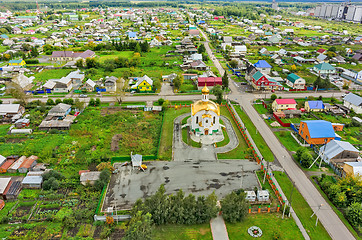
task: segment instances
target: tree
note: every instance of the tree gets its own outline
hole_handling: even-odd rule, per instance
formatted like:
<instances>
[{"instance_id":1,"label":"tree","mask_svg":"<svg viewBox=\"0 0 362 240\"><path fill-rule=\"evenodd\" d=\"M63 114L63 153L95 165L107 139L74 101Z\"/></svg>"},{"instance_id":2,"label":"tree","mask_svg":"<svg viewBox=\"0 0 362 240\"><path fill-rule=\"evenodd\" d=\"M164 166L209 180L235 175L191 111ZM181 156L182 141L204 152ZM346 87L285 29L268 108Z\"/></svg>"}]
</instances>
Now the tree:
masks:
<instances>
[{"instance_id":1,"label":"tree","mask_svg":"<svg viewBox=\"0 0 362 240\"><path fill-rule=\"evenodd\" d=\"M158 99L158 102L159 106L162 106L165 101L163 98L159 98L161 99Z\"/></svg>"},{"instance_id":2,"label":"tree","mask_svg":"<svg viewBox=\"0 0 362 240\"><path fill-rule=\"evenodd\" d=\"M307 149L303 147L301 147L297 149L296 154L296 160L299 161L301 160L301 157L303 153L307 151Z\"/></svg>"},{"instance_id":3,"label":"tree","mask_svg":"<svg viewBox=\"0 0 362 240\"><path fill-rule=\"evenodd\" d=\"M100 98L96 98L95 102L95 106L100 106L101 103Z\"/></svg>"},{"instance_id":4,"label":"tree","mask_svg":"<svg viewBox=\"0 0 362 240\"><path fill-rule=\"evenodd\" d=\"M140 211L133 216L132 217L129 223L129 226L125 234L124 240L151 240L152 238L153 227L152 224L152 215L149 213L144 214Z\"/></svg>"},{"instance_id":5,"label":"tree","mask_svg":"<svg viewBox=\"0 0 362 240\"><path fill-rule=\"evenodd\" d=\"M277 95L276 94L272 94L270 98L272 102L273 101L276 99L277 99Z\"/></svg>"},{"instance_id":6,"label":"tree","mask_svg":"<svg viewBox=\"0 0 362 240\"><path fill-rule=\"evenodd\" d=\"M125 95L125 90L126 92L127 87L125 83L125 80L121 78L118 78L116 82L116 92L115 97L114 95L116 101L120 104L122 103Z\"/></svg>"},{"instance_id":7,"label":"tree","mask_svg":"<svg viewBox=\"0 0 362 240\"><path fill-rule=\"evenodd\" d=\"M322 88L323 82L322 84L322 80L320 76L318 76L316 80L315 80L313 84L315 88L316 87Z\"/></svg>"},{"instance_id":8,"label":"tree","mask_svg":"<svg viewBox=\"0 0 362 240\"><path fill-rule=\"evenodd\" d=\"M333 46L329 48L328 51L331 52L336 52L337 48L336 50L336 47Z\"/></svg>"},{"instance_id":9,"label":"tree","mask_svg":"<svg viewBox=\"0 0 362 240\"><path fill-rule=\"evenodd\" d=\"M223 90L228 89L229 83L229 79L226 71L225 71L223 76L222 79L222 88Z\"/></svg>"},{"instance_id":10,"label":"tree","mask_svg":"<svg viewBox=\"0 0 362 240\"><path fill-rule=\"evenodd\" d=\"M55 101L54 103L53 99L49 99L51 98L48 99L46 104L49 105L55 105Z\"/></svg>"},{"instance_id":11,"label":"tree","mask_svg":"<svg viewBox=\"0 0 362 240\"><path fill-rule=\"evenodd\" d=\"M75 101L74 105L77 110L81 112L82 111L83 111L85 103L86 102L81 101L77 98Z\"/></svg>"},{"instance_id":12,"label":"tree","mask_svg":"<svg viewBox=\"0 0 362 240\"><path fill-rule=\"evenodd\" d=\"M91 106L95 106L95 102L94 98L91 98L88 105Z\"/></svg>"},{"instance_id":13,"label":"tree","mask_svg":"<svg viewBox=\"0 0 362 240\"><path fill-rule=\"evenodd\" d=\"M233 192L225 196L223 200L221 202L221 210L223 214L223 218L228 222L232 223L239 222L243 221L247 215L248 205L248 204L245 198L245 194L244 191L239 191L239 195L235 192Z\"/></svg>"},{"instance_id":14,"label":"tree","mask_svg":"<svg viewBox=\"0 0 362 240\"><path fill-rule=\"evenodd\" d=\"M25 106L27 103L28 97L20 85L14 82L10 82L9 84L8 82L6 88L8 93L9 94L14 98L17 99L22 106Z\"/></svg>"},{"instance_id":15,"label":"tree","mask_svg":"<svg viewBox=\"0 0 362 240\"><path fill-rule=\"evenodd\" d=\"M347 218L348 220L353 226L357 227L361 225L362 223L362 206L361 202L353 202L347 209Z\"/></svg>"},{"instance_id":16,"label":"tree","mask_svg":"<svg viewBox=\"0 0 362 240\"><path fill-rule=\"evenodd\" d=\"M55 103L57 104L62 103L62 100L60 99L56 99Z\"/></svg>"},{"instance_id":17,"label":"tree","mask_svg":"<svg viewBox=\"0 0 362 240\"><path fill-rule=\"evenodd\" d=\"M78 59L75 64L78 68L83 68L84 64L83 59Z\"/></svg>"},{"instance_id":18,"label":"tree","mask_svg":"<svg viewBox=\"0 0 362 240\"><path fill-rule=\"evenodd\" d=\"M212 90L213 93L216 98L216 102L220 104L221 104L221 103L223 99L223 91L220 85L216 85Z\"/></svg>"},{"instance_id":19,"label":"tree","mask_svg":"<svg viewBox=\"0 0 362 240\"><path fill-rule=\"evenodd\" d=\"M86 68L88 69L92 68L96 68L98 64L95 58L91 58L89 57L87 58L86 59Z\"/></svg>"},{"instance_id":20,"label":"tree","mask_svg":"<svg viewBox=\"0 0 362 240\"><path fill-rule=\"evenodd\" d=\"M198 48L198 52L199 54L204 53L206 52L206 48L205 48L204 44L200 44Z\"/></svg>"},{"instance_id":21,"label":"tree","mask_svg":"<svg viewBox=\"0 0 362 240\"><path fill-rule=\"evenodd\" d=\"M179 90L182 84L184 79L183 80L183 76L179 74L173 81L173 82L175 89Z\"/></svg>"},{"instance_id":22,"label":"tree","mask_svg":"<svg viewBox=\"0 0 362 240\"><path fill-rule=\"evenodd\" d=\"M155 93L158 89L161 89L161 84L160 80L157 79L153 81L152 89Z\"/></svg>"},{"instance_id":23,"label":"tree","mask_svg":"<svg viewBox=\"0 0 362 240\"><path fill-rule=\"evenodd\" d=\"M237 68L238 64L238 61L234 59L229 62L230 67L234 69Z\"/></svg>"},{"instance_id":24,"label":"tree","mask_svg":"<svg viewBox=\"0 0 362 240\"><path fill-rule=\"evenodd\" d=\"M311 154L307 152L306 152L302 153L302 154L300 158L301 165L306 168L310 166L312 164L313 160L313 158Z\"/></svg>"},{"instance_id":25,"label":"tree","mask_svg":"<svg viewBox=\"0 0 362 240\"><path fill-rule=\"evenodd\" d=\"M135 47L135 48L134 52L139 53L141 53L141 48L139 43L137 43Z\"/></svg>"}]
</instances>

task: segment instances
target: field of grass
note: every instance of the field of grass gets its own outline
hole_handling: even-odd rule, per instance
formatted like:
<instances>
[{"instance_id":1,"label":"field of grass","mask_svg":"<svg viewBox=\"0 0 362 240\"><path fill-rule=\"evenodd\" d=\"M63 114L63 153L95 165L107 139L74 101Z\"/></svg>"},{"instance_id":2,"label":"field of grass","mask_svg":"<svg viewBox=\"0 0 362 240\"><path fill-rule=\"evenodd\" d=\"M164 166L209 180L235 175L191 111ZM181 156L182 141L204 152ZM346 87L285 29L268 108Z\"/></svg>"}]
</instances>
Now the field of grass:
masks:
<instances>
[{"instance_id":1,"label":"field of grass","mask_svg":"<svg viewBox=\"0 0 362 240\"><path fill-rule=\"evenodd\" d=\"M270 149L267 145L260 133L256 132L256 128L255 126L245 112L242 111L239 105L234 105L236 111L239 116L245 125L245 127L246 127L258 148L260 152L263 156L266 161L274 161L274 156Z\"/></svg>"},{"instance_id":2,"label":"field of grass","mask_svg":"<svg viewBox=\"0 0 362 240\"><path fill-rule=\"evenodd\" d=\"M230 141L229 137L226 130L224 129L222 129L223 134L224 138L221 142L216 143L217 147L221 147L227 145Z\"/></svg>"},{"instance_id":3,"label":"field of grass","mask_svg":"<svg viewBox=\"0 0 362 240\"><path fill-rule=\"evenodd\" d=\"M316 217L310 218L313 213L312 209L310 208L308 204L298 190L294 189L292 197L292 206L295 212L301 221L304 227L311 238L312 239L331 239L327 232L321 223L319 221L317 226L315 226ZM290 196L293 186L292 182L289 179L287 175L283 172L273 172L276 179L283 191L286 196Z\"/></svg>"},{"instance_id":4,"label":"field of grass","mask_svg":"<svg viewBox=\"0 0 362 240\"><path fill-rule=\"evenodd\" d=\"M218 159L245 159L246 155L246 151L248 148L248 147L240 132L237 127L236 123L233 120L231 115L227 109L226 107L221 107L221 115L227 117L232 124L233 127L239 140L239 142L238 146L234 149L230 151L225 153L221 153L217 154Z\"/></svg>"},{"instance_id":5,"label":"field of grass","mask_svg":"<svg viewBox=\"0 0 362 240\"><path fill-rule=\"evenodd\" d=\"M75 71L72 69L44 69L43 71L34 74L35 79L34 80L35 84L37 82L44 82L50 79L59 79L66 76L68 74L73 71Z\"/></svg>"},{"instance_id":6,"label":"field of grass","mask_svg":"<svg viewBox=\"0 0 362 240\"><path fill-rule=\"evenodd\" d=\"M171 160L172 158L172 149L173 135L173 131L174 119L178 116L191 111L189 107L182 107L181 109L169 108L165 110L164 115L164 123L162 127L161 140L159 148L159 159L162 160Z\"/></svg>"},{"instance_id":7,"label":"field of grass","mask_svg":"<svg viewBox=\"0 0 362 240\"><path fill-rule=\"evenodd\" d=\"M157 226L154 231L154 234L152 239L157 240L165 240L163 239L172 240L212 240L212 236L210 226L207 222L206 224L194 225L171 225Z\"/></svg>"},{"instance_id":8,"label":"field of grass","mask_svg":"<svg viewBox=\"0 0 362 240\"><path fill-rule=\"evenodd\" d=\"M259 114L264 114L268 113L268 110L264 108L265 107L261 104L255 104L253 105L256 110Z\"/></svg>"},{"instance_id":9,"label":"field of grass","mask_svg":"<svg viewBox=\"0 0 362 240\"><path fill-rule=\"evenodd\" d=\"M232 224L227 222L226 225L229 237L230 240L237 240L244 239L242 240L252 239L256 239L249 235L247 231L249 227L253 226L257 226L261 228L263 234L259 239L291 239L295 240L300 239L300 240L304 239L299 229L292 218L286 218L282 219L282 215L277 213L267 213L263 214L249 214L246 220L240 223L236 223Z\"/></svg>"},{"instance_id":10,"label":"field of grass","mask_svg":"<svg viewBox=\"0 0 362 240\"><path fill-rule=\"evenodd\" d=\"M276 131L278 132L274 132L274 133L281 142L287 149L289 151L297 151L298 148L300 148L300 146L292 136L290 131Z\"/></svg>"}]
</instances>

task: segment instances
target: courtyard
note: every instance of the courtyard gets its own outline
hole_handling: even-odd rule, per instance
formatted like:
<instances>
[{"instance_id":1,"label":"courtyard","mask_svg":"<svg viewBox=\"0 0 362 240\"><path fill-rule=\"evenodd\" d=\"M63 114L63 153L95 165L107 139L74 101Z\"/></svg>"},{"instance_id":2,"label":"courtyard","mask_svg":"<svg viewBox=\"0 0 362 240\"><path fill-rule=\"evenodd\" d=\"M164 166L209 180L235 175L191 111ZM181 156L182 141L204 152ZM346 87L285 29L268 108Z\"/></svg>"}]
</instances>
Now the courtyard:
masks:
<instances>
[{"instance_id":1,"label":"courtyard","mask_svg":"<svg viewBox=\"0 0 362 240\"><path fill-rule=\"evenodd\" d=\"M146 197L154 194L158 189L161 184L165 184L166 194L175 194L180 188L187 194L194 194L195 196L208 195L214 192L220 199L231 191L240 189L249 190L254 190L255 187L260 187L255 172L260 169L256 162L245 160L222 160L215 162L146 162L148 169L144 172L134 169L130 166L124 166L120 163L115 163L114 167L118 170L118 173L112 175L102 207L103 212L109 207L113 207L116 205L117 209L130 209L137 199Z\"/></svg>"}]
</instances>

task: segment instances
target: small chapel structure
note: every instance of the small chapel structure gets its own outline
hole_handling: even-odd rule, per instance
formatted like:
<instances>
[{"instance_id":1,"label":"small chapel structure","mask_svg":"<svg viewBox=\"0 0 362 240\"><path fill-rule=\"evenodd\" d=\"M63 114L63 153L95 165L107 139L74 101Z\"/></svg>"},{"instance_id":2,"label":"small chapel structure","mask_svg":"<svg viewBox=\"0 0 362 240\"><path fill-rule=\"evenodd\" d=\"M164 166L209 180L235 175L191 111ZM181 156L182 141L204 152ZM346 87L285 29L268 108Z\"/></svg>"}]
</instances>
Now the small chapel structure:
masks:
<instances>
[{"instance_id":1,"label":"small chapel structure","mask_svg":"<svg viewBox=\"0 0 362 240\"><path fill-rule=\"evenodd\" d=\"M209 90L206 85L202 90L202 99L197 101L191 105L191 130L196 136L207 135L212 135L218 133L221 129L219 121L220 115L220 109L219 105L214 102L209 100Z\"/></svg>"}]
</instances>

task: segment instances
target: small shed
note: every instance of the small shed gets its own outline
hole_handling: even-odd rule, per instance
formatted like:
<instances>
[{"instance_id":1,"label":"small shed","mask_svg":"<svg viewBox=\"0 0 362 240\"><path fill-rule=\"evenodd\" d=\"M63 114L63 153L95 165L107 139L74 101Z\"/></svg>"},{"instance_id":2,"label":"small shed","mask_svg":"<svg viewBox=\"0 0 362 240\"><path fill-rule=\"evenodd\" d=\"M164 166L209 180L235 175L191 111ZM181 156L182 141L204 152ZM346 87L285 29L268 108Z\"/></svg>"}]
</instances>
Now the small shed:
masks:
<instances>
[{"instance_id":1,"label":"small shed","mask_svg":"<svg viewBox=\"0 0 362 240\"><path fill-rule=\"evenodd\" d=\"M32 134L32 129L11 129L10 133L13 134Z\"/></svg>"},{"instance_id":2,"label":"small shed","mask_svg":"<svg viewBox=\"0 0 362 240\"><path fill-rule=\"evenodd\" d=\"M5 178L0 178L0 197L4 199L5 194L8 190L11 184L11 178L9 177Z\"/></svg>"},{"instance_id":3,"label":"small shed","mask_svg":"<svg viewBox=\"0 0 362 240\"><path fill-rule=\"evenodd\" d=\"M245 199L249 201L255 201L256 199L256 195L254 191L243 191L247 194L246 195Z\"/></svg>"},{"instance_id":4,"label":"small shed","mask_svg":"<svg viewBox=\"0 0 362 240\"><path fill-rule=\"evenodd\" d=\"M12 182L10 186L6 192L4 194L4 198L5 200L16 199L20 192L22 188L21 181L14 181L16 182Z\"/></svg>"},{"instance_id":5,"label":"small shed","mask_svg":"<svg viewBox=\"0 0 362 240\"><path fill-rule=\"evenodd\" d=\"M8 169L15 161L14 159L7 159L0 167L0 173L6 173Z\"/></svg>"},{"instance_id":6,"label":"small shed","mask_svg":"<svg viewBox=\"0 0 362 240\"><path fill-rule=\"evenodd\" d=\"M268 201L269 199L269 191L267 190L258 190L257 193L257 197L258 201Z\"/></svg>"},{"instance_id":7,"label":"small shed","mask_svg":"<svg viewBox=\"0 0 362 240\"><path fill-rule=\"evenodd\" d=\"M27 176L23 179L22 184L23 188L27 188L40 189L42 184L43 180L42 176Z\"/></svg>"},{"instance_id":8,"label":"small shed","mask_svg":"<svg viewBox=\"0 0 362 240\"><path fill-rule=\"evenodd\" d=\"M343 169L346 174L346 175L350 175L354 176L358 175L362 176L362 162L345 162L343 168Z\"/></svg>"},{"instance_id":9,"label":"small shed","mask_svg":"<svg viewBox=\"0 0 362 240\"><path fill-rule=\"evenodd\" d=\"M80 177L80 181L82 185L86 185L87 183L92 185L96 182L95 181L99 179L100 175L101 172L99 171L93 171L91 172L86 172L82 173Z\"/></svg>"},{"instance_id":10,"label":"small shed","mask_svg":"<svg viewBox=\"0 0 362 240\"><path fill-rule=\"evenodd\" d=\"M7 159L5 159L7 158L1 155L0 156L0 168L3 164L4 163L5 163Z\"/></svg>"},{"instance_id":11,"label":"small shed","mask_svg":"<svg viewBox=\"0 0 362 240\"><path fill-rule=\"evenodd\" d=\"M17 160L9 167L7 171L10 173L16 173L18 169L27 158L25 157L27 156L23 156L21 157Z\"/></svg>"},{"instance_id":12,"label":"small shed","mask_svg":"<svg viewBox=\"0 0 362 240\"><path fill-rule=\"evenodd\" d=\"M38 157L33 155L31 156L24 161L21 165L18 170L21 173L26 173L28 171L37 164L37 161Z\"/></svg>"}]
</instances>

